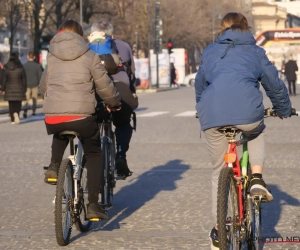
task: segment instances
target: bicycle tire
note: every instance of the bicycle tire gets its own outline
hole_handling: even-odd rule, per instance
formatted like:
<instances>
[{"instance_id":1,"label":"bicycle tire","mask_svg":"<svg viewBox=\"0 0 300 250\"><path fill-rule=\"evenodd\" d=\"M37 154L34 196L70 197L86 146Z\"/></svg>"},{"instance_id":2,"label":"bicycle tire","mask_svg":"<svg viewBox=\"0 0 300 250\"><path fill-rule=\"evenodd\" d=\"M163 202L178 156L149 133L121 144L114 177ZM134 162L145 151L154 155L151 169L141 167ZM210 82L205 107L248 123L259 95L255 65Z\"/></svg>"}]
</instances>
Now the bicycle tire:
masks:
<instances>
[{"instance_id":1,"label":"bicycle tire","mask_svg":"<svg viewBox=\"0 0 300 250\"><path fill-rule=\"evenodd\" d=\"M253 218L252 225L251 240L253 245L252 249L254 250L258 250L262 249L262 232L261 213L261 206L260 201L257 205L253 204L252 203L252 208Z\"/></svg>"},{"instance_id":2,"label":"bicycle tire","mask_svg":"<svg viewBox=\"0 0 300 250\"><path fill-rule=\"evenodd\" d=\"M55 217L55 230L57 242L60 246L65 246L69 244L72 227L72 216L74 191L73 184L73 169L72 162L68 159L64 159L60 165L57 183L56 189L55 208L55 213L54 211Z\"/></svg>"},{"instance_id":3,"label":"bicycle tire","mask_svg":"<svg viewBox=\"0 0 300 250\"><path fill-rule=\"evenodd\" d=\"M111 205L110 200L110 193L109 180L110 168L109 164L110 158L108 143L106 139L107 138L104 138L102 144L102 158L103 156L102 163L102 172L101 191L101 203L104 209L109 207Z\"/></svg>"},{"instance_id":4,"label":"bicycle tire","mask_svg":"<svg viewBox=\"0 0 300 250\"><path fill-rule=\"evenodd\" d=\"M238 230L237 223L239 218L237 189L236 188L236 181L234 180L233 169L228 167L224 167L221 171L219 177L218 185L217 206L217 221L218 227L219 249L224 250L230 249L235 250L239 249L240 244L237 238Z\"/></svg>"},{"instance_id":5,"label":"bicycle tire","mask_svg":"<svg viewBox=\"0 0 300 250\"><path fill-rule=\"evenodd\" d=\"M88 201L87 184L87 170L85 167L86 160L84 155L83 157L82 164L81 176L80 179L80 183L78 186L78 195L79 199L78 210L78 216L76 220L75 225L76 229L80 231L80 232L84 232L88 231L91 225L91 221L87 219L86 220L87 206Z\"/></svg>"}]
</instances>

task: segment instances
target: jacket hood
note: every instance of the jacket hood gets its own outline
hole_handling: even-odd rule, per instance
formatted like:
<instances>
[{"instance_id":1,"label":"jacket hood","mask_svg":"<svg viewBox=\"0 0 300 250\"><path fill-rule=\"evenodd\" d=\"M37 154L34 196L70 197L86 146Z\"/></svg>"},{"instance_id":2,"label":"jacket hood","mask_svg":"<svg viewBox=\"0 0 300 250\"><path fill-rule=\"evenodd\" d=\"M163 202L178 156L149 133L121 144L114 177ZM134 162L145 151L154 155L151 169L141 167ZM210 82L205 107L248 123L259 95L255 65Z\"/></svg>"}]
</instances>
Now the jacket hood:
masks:
<instances>
[{"instance_id":1,"label":"jacket hood","mask_svg":"<svg viewBox=\"0 0 300 250\"><path fill-rule=\"evenodd\" d=\"M61 32L57 34L56 34L51 41L49 48L49 52L59 59L65 61L69 61L74 60L79 57L86 53L89 49L89 47L87 43L84 39L84 38L77 34L72 32Z\"/></svg>"},{"instance_id":2,"label":"jacket hood","mask_svg":"<svg viewBox=\"0 0 300 250\"><path fill-rule=\"evenodd\" d=\"M9 61L4 65L5 69L12 70L19 68L21 65L16 64L14 61Z\"/></svg>"},{"instance_id":3,"label":"jacket hood","mask_svg":"<svg viewBox=\"0 0 300 250\"><path fill-rule=\"evenodd\" d=\"M221 35L217 38L216 42L222 44L242 45L255 45L256 43L256 42L252 33L248 31L249 32L244 32L237 30L228 29L227 31L226 31Z\"/></svg>"},{"instance_id":4,"label":"jacket hood","mask_svg":"<svg viewBox=\"0 0 300 250\"><path fill-rule=\"evenodd\" d=\"M222 44L226 44L228 45L221 57L222 60L225 56L226 56L229 49L235 47L235 45L254 45L257 43L256 42L253 35L248 31L249 32L244 32L237 30L228 29L227 31L226 31L221 35L217 38L216 43Z\"/></svg>"}]
</instances>

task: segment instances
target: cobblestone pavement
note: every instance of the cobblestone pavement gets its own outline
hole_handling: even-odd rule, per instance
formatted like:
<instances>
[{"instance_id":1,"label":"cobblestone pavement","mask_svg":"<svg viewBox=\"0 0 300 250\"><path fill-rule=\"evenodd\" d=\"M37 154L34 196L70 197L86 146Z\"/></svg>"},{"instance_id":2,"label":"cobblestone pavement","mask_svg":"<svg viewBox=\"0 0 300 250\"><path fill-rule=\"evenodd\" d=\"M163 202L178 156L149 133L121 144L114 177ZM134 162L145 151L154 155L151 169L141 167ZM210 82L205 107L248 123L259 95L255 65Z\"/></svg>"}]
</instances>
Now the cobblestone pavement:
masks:
<instances>
[{"instance_id":1,"label":"cobblestone pavement","mask_svg":"<svg viewBox=\"0 0 300 250\"><path fill-rule=\"evenodd\" d=\"M150 249L154 250L167 249L209 249L208 233L213 225L210 203L210 182L211 168L204 138L199 138L199 121L192 116L176 116L176 114L194 110L194 94L192 88L182 88L175 91L139 94L140 107L137 111L138 115L150 112L165 112L161 115L138 117L138 128L134 134L128 155L128 159L133 176L124 181L118 181L115 192L113 208L109 210L109 220L94 224L89 232L82 234L73 228L71 243L63 249L102 249L123 250ZM0 212L0 249L60 249L56 242L54 228L53 199L56 186L43 184L43 166L49 164L51 139L46 133L43 122L43 115L39 109L39 115L25 120L21 119L21 125L11 125L6 114L0 115L1 146L0 169ZM300 237L300 173L299 169L300 155L300 117L293 117L282 121L277 118L266 118L267 130L267 155L264 173L264 179L269 185L275 198L273 202L263 205L263 237ZM283 244L264 244L264 249L300 249L300 244L293 243ZM300 110L300 96L292 97L293 105ZM266 107L271 105L266 99Z\"/></svg>"}]
</instances>

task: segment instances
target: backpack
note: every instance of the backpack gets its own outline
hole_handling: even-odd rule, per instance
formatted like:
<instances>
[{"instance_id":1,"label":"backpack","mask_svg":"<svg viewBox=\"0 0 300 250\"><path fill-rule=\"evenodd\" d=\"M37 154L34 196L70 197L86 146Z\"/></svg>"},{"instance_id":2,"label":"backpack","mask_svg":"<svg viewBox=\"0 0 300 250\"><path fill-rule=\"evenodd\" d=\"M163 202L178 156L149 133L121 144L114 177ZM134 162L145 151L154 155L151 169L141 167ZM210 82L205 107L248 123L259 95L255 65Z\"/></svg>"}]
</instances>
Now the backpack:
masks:
<instances>
[{"instance_id":1,"label":"backpack","mask_svg":"<svg viewBox=\"0 0 300 250\"><path fill-rule=\"evenodd\" d=\"M90 43L89 44L90 49L97 53L99 55L101 62L104 66L109 75L117 74L120 70L120 66L122 65L121 59L118 54L118 52L112 45L113 40L109 37L104 38L106 39L99 39Z\"/></svg>"}]
</instances>

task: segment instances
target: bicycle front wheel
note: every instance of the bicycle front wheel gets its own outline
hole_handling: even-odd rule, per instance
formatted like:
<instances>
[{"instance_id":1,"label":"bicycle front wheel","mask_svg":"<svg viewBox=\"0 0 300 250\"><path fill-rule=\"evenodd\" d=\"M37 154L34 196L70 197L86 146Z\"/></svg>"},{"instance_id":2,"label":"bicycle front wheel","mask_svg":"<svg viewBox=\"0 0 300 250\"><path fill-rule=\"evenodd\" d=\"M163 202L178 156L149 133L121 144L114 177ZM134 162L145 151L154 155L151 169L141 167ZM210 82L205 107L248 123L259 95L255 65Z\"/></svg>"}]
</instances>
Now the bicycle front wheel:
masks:
<instances>
[{"instance_id":1,"label":"bicycle front wheel","mask_svg":"<svg viewBox=\"0 0 300 250\"><path fill-rule=\"evenodd\" d=\"M224 167L220 173L218 184L217 209L218 239L219 237L219 248L222 250L234 250L239 249L239 242L238 238L239 234L238 223L239 217L238 204L238 200L236 184L233 173L233 169L228 167Z\"/></svg>"},{"instance_id":2,"label":"bicycle front wheel","mask_svg":"<svg viewBox=\"0 0 300 250\"><path fill-rule=\"evenodd\" d=\"M102 145L102 154L103 158L102 163L103 172L102 172L101 191L101 203L104 208L107 208L111 206L111 190L109 182L110 178L110 155L109 144L106 139L104 139Z\"/></svg>"},{"instance_id":3,"label":"bicycle front wheel","mask_svg":"<svg viewBox=\"0 0 300 250\"><path fill-rule=\"evenodd\" d=\"M55 230L57 242L60 246L64 246L69 244L72 226L72 221L73 199L74 195L73 180L73 169L72 162L68 159L64 159L60 165L58 177L56 190L55 207Z\"/></svg>"}]
</instances>

